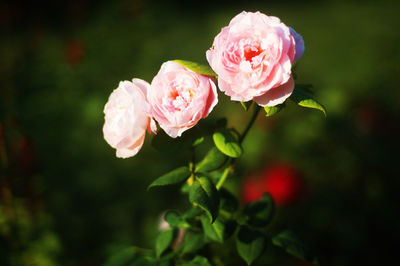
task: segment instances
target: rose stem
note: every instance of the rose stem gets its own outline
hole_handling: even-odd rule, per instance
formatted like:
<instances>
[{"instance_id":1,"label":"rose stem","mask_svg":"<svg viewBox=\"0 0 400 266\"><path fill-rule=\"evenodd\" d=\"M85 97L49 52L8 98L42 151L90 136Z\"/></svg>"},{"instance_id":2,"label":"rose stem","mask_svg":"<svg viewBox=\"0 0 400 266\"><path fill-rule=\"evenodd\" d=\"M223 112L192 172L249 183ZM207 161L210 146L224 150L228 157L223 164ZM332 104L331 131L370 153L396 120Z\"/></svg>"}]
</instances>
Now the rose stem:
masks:
<instances>
[{"instance_id":1,"label":"rose stem","mask_svg":"<svg viewBox=\"0 0 400 266\"><path fill-rule=\"evenodd\" d=\"M230 158L229 158L228 162L228 166L225 168L223 173L216 186L217 189L219 190L222 186L225 181L229 175L229 174L233 172L234 166L233 168L236 159ZM253 125L261 109L261 107L257 105L256 106L254 112L246 128L243 133L240 137L239 139L239 143L241 144L246 136L250 129Z\"/></svg>"}]
</instances>

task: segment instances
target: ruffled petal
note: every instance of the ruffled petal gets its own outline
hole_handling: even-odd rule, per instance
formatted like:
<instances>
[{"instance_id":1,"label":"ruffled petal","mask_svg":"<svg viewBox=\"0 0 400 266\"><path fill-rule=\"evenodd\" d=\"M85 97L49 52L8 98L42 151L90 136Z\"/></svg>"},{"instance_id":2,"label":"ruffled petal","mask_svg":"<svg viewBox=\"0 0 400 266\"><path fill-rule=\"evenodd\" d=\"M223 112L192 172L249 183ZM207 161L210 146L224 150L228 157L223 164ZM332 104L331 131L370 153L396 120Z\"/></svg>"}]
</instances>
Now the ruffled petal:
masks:
<instances>
[{"instance_id":1,"label":"ruffled petal","mask_svg":"<svg viewBox=\"0 0 400 266\"><path fill-rule=\"evenodd\" d=\"M279 104L281 104L292 94L294 87L294 81L292 77L288 80L288 82L282 85L272 89L268 91L263 95L254 98L253 100L259 105L264 107L266 106L270 107L275 106Z\"/></svg>"}]
</instances>

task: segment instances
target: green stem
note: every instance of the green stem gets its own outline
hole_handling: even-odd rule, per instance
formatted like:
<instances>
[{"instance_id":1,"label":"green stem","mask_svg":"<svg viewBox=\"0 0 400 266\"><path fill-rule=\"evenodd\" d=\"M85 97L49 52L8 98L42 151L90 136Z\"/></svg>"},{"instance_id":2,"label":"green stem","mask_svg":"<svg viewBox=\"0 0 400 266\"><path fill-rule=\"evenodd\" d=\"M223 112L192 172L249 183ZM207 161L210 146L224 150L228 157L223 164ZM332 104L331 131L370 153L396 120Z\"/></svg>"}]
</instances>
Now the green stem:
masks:
<instances>
[{"instance_id":1,"label":"green stem","mask_svg":"<svg viewBox=\"0 0 400 266\"><path fill-rule=\"evenodd\" d=\"M216 186L217 189L219 190L223 185L226 179L228 178L229 174L233 172L233 167L236 160L237 159L229 158L228 163L227 161L228 166L225 168L223 173ZM254 112L248 124L243 133L240 137L239 140L240 143L244 142L243 141L250 129L253 125L261 109L261 107L257 105L254 110Z\"/></svg>"},{"instance_id":2,"label":"green stem","mask_svg":"<svg viewBox=\"0 0 400 266\"><path fill-rule=\"evenodd\" d=\"M241 136L240 136L239 141L241 144L242 142L246 136L250 129L253 125L261 109L262 108L258 105L256 105L255 109L250 121L249 122L245 130Z\"/></svg>"},{"instance_id":3,"label":"green stem","mask_svg":"<svg viewBox=\"0 0 400 266\"><path fill-rule=\"evenodd\" d=\"M222 186L225 181L229 175L229 172L230 174L232 168L232 164L229 162L228 161L229 165L224 169L224 171L216 186L217 189L219 190Z\"/></svg>"}]
</instances>

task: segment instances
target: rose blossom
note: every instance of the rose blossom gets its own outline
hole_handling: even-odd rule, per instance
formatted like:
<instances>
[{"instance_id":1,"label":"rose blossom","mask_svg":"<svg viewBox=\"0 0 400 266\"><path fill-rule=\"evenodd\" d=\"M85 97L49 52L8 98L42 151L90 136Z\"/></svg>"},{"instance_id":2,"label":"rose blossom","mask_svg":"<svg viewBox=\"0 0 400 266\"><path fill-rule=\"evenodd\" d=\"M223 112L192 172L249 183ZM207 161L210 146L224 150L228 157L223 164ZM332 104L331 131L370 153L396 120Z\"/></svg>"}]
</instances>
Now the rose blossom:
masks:
<instances>
[{"instance_id":1,"label":"rose blossom","mask_svg":"<svg viewBox=\"0 0 400 266\"><path fill-rule=\"evenodd\" d=\"M143 144L146 130L150 132L155 132L156 128L155 122L151 118L148 113L149 111L149 106L146 97L147 92L151 86L146 81L139 79L133 79L132 82L128 81L121 81L117 89L112 92L104 108L105 118L105 123L103 127L104 138L108 143L111 146L116 149L116 156L122 158L127 158L135 155L141 148Z\"/></svg>"},{"instance_id":2,"label":"rose blossom","mask_svg":"<svg viewBox=\"0 0 400 266\"><path fill-rule=\"evenodd\" d=\"M259 12L242 12L233 18L228 26L223 28L219 34L215 37L212 47L206 53L207 59L211 67L218 75L218 84L220 89L234 101L248 101L253 100L262 106L273 106L283 103L292 93L294 86L294 82L291 73L292 63L299 58L304 51L304 43L301 36L281 22L279 18L263 14Z\"/></svg>"},{"instance_id":3,"label":"rose blossom","mask_svg":"<svg viewBox=\"0 0 400 266\"><path fill-rule=\"evenodd\" d=\"M183 132L197 124L199 120L208 116L218 101L216 87L214 83L210 77L198 74L179 64L173 61L164 62L160 70L151 82L151 90L148 90L147 94L151 109L151 114L168 135L174 138L181 135Z\"/></svg>"}]
</instances>

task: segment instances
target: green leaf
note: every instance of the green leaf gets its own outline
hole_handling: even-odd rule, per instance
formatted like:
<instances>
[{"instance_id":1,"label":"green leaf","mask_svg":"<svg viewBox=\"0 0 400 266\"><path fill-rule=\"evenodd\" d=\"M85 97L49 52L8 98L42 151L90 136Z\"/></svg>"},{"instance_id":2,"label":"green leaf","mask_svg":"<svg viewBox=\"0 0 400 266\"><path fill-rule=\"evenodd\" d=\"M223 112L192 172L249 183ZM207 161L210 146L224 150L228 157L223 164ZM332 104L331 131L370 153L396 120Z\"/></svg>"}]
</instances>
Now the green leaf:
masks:
<instances>
[{"instance_id":1,"label":"green leaf","mask_svg":"<svg viewBox=\"0 0 400 266\"><path fill-rule=\"evenodd\" d=\"M195 171L198 172L205 172L203 173L210 172L216 170L222 166L226 161L227 160L227 156L226 156L222 153L216 147L212 147L208 152L204 158L198 163L197 162Z\"/></svg>"},{"instance_id":2,"label":"green leaf","mask_svg":"<svg viewBox=\"0 0 400 266\"><path fill-rule=\"evenodd\" d=\"M191 186L189 186L188 182L186 182L182 184L180 191L185 194L189 193L190 191Z\"/></svg>"},{"instance_id":3,"label":"green leaf","mask_svg":"<svg viewBox=\"0 0 400 266\"><path fill-rule=\"evenodd\" d=\"M218 217L214 223L210 224L207 217L203 216L201 216L201 221L205 235L212 240L221 243L225 240L229 238L234 232L236 228L236 222L233 220L227 219L220 217Z\"/></svg>"},{"instance_id":4,"label":"green leaf","mask_svg":"<svg viewBox=\"0 0 400 266\"><path fill-rule=\"evenodd\" d=\"M201 249L206 243L204 239L204 234L202 233L190 231L186 231L184 240L183 249L182 253L193 253Z\"/></svg>"},{"instance_id":5,"label":"green leaf","mask_svg":"<svg viewBox=\"0 0 400 266\"><path fill-rule=\"evenodd\" d=\"M265 193L262 198L258 201L252 202L248 204L245 208L243 212L247 217L247 224L251 226L260 227L265 226L269 223L273 216L274 212L274 205L272 197L269 194Z\"/></svg>"},{"instance_id":6,"label":"green leaf","mask_svg":"<svg viewBox=\"0 0 400 266\"><path fill-rule=\"evenodd\" d=\"M190 261L186 263L181 264L181 266L193 266L197 265L206 266L211 266L211 265L207 259L208 258L202 257L204 256L197 255L195 258Z\"/></svg>"},{"instance_id":7,"label":"green leaf","mask_svg":"<svg viewBox=\"0 0 400 266\"><path fill-rule=\"evenodd\" d=\"M204 142L204 137L202 137L204 136L200 137L194 140L194 141L192 145L194 147L199 145Z\"/></svg>"},{"instance_id":8,"label":"green leaf","mask_svg":"<svg viewBox=\"0 0 400 266\"><path fill-rule=\"evenodd\" d=\"M190 226L176 211L170 210L166 212L164 216L164 220L173 228L189 228Z\"/></svg>"},{"instance_id":9,"label":"green leaf","mask_svg":"<svg viewBox=\"0 0 400 266\"><path fill-rule=\"evenodd\" d=\"M313 253L309 247L293 232L289 230L285 230L278 233L272 237L272 243L277 246L281 247L288 253L296 257L313 263L317 265L319 264L317 257Z\"/></svg>"},{"instance_id":10,"label":"green leaf","mask_svg":"<svg viewBox=\"0 0 400 266\"><path fill-rule=\"evenodd\" d=\"M187 68L191 70L196 73L204 75L209 76L217 77L217 74L207 65L203 65L195 62L184 60L172 60L177 63L178 63Z\"/></svg>"},{"instance_id":11,"label":"green leaf","mask_svg":"<svg viewBox=\"0 0 400 266\"><path fill-rule=\"evenodd\" d=\"M148 190L153 187L158 186L163 186L167 185L176 184L184 181L188 178L190 177L191 173L188 167L184 166L176 169L166 174L165 174L154 181L148 186Z\"/></svg>"},{"instance_id":12,"label":"green leaf","mask_svg":"<svg viewBox=\"0 0 400 266\"><path fill-rule=\"evenodd\" d=\"M204 210L207 214L210 219L211 223L215 221L216 217L218 216L219 206L219 195L214 184L212 182L207 176L198 176L195 180L192 186L189 194L189 198L190 202L196 204Z\"/></svg>"},{"instance_id":13,"label":"green leaf","mask_svg":"<svg viewBox=\"0 0 400 266\"><path fill-rule=\"evenodd\" d=\"M326 111L325 107L314 99L308 93L303 90L299 88L299 85L296 85L295 89L290 97L290 99L300 106L308 108L311 108L319 110L326 116Z\"/></svg>"},{"instance_id":14,"label":"green leaf","mask_svg":"<svg viewBox=\"0 0 400 266\"><path fill-rule=\"evenodd\" d=\"M213 134L213 139L216 146L221 152L228 156L235 158L240 157L243 151L241 146L236 137L227 129L223 128L218 130Z\"/></svg>"},{"instance_id":15,"label":"green leaf","mask_svg":"<svg viewBox=\"0 0 400 266\"><path fill-rule=\"evenodd\" d=\"M240 103L244 109L245 111L249 111L248 110L252 104L253 102L252 101L244 102L241 101Z\"/></svg>"},{"instance_id":16,"label":"green leaf","mask_svg":"<svg viewBox=\"0 0 400 266\"><path fill-rule=\"evenodd\" d=\"M267 117L271 116L281 111L285 106L284 104L280 104L278 105L270 107L267 107L269 106L264 107L265 112Z\"/></svg>"},{"instance_id":17,"label":"green leaf","mask_svg":"<svg viewBox=\"0 0 400 266\"><path fill-rule=\"evenodd\" d=\"M182 216L184 219L191 219L202 214L203 213L201 209L196 207L194 207L185 212Z\"/></svg>"},{"instance_id":18,"label":"green leaf","mask_svg":"<svg viewBox=\"0 0 400 266\"><path fill-rule=\"evenodd\" d=\"M236 240L236 244L237 250L241 258L245 260L248 265L251 265L257 258L261 256L264 251L266 247L266 236L259 231L250 229L250 228L242 226L239 231Z\"/></svg>"},{"instance_id":19,"label":"green leaf","mask_svg":"<svg viewBox=\"0 0 400 266\"><path fill-rule=\"evenodd\" d=\"M220 210L223 210L230 213L233 213L237 211L239 206L239 203L235 196L225 188L221 188L219 191L220 195Z\"/></svg>"},{"instance_id":20,"label":"green leaf","mask_svg":"<svg viewBox=\"0 0 400 266\"><path fill-rule=\"evenodd\" d=\"M167 229L167 230L160 232L156 240L156 246L155 248L157 257L161 257L160 256L172 243L174 239L176 232L174 229Z\"/></svg>"},{"instance_id":21,"label":"green leaf","mask_svg":"<svg viewBox=\"0 0 400 266\"><path fill-rule=\"evenodd\" d=\"M181 222L183 220L177 212L172 210L170 210L166 212L164 216L164 220L172 227L177 227Z\"/></svg>"}]
</instances>

